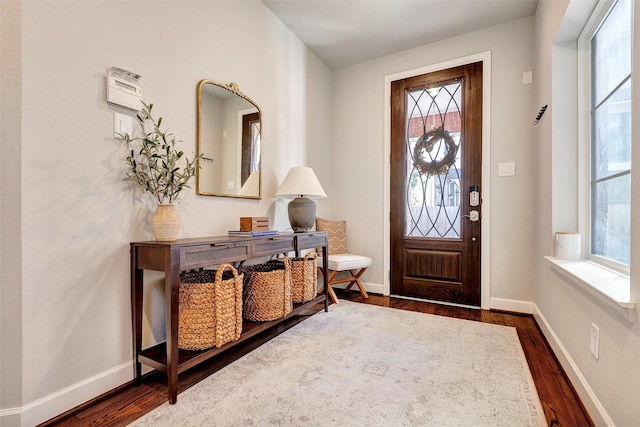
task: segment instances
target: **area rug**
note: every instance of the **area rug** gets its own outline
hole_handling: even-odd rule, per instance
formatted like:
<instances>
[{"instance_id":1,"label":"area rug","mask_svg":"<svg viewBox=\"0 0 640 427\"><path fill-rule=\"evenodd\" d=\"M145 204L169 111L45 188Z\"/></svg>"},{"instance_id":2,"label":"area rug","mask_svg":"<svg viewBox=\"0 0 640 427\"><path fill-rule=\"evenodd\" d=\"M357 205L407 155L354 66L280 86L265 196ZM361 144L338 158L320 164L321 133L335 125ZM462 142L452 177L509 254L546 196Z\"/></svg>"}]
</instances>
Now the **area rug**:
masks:
<instances>
[{"instance_id":1,"label":"area rug","mask_svg":"<svg viewBox=\"0 0 640 427\"><path fill-rule=\"evenodd\" d=\"M350 302L341 300L339 304L330 306L329 313L319 312L180 394L175 405L165 404L133 423L134 426L366 426L544 426L545 418L523 351L514 328Z\"/></svg>"}]
</instances>

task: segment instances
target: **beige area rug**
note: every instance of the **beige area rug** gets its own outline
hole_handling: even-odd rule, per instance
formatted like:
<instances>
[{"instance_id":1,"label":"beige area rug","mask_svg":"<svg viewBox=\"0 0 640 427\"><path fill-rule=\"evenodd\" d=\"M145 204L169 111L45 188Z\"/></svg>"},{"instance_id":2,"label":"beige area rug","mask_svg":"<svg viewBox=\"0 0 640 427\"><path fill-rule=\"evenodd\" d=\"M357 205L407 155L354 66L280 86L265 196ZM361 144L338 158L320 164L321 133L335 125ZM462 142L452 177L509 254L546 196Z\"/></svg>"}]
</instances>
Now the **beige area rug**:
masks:
<instances>
[{"instance_id":1,"label":"beige area rug","mask_svg":"<svg viewBox=\"0 0 640 427\"><path fill-rule=\"evenodd\" d=\"M328 314L323 311L309 318L182 393L175 405L165 404L135 422L135 426L394 426L544 426L545 418L515 328L342 301L337 305L331 305Z\"/></svg>"}]
</instances>

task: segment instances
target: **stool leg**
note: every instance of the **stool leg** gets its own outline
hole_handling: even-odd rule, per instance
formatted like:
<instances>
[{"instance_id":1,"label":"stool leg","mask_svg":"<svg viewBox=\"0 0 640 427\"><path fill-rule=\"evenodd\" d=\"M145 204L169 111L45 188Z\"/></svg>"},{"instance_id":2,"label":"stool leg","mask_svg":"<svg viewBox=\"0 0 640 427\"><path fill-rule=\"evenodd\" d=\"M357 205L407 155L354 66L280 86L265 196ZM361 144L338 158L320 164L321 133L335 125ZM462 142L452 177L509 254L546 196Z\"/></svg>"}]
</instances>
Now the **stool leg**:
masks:
<instances>
[{"instance_id":1,"label":"stool leg","mask_svg":"<svg viewBox=\"0 0 640 427\"><path fill-rule=\"evenodd\" d=\"M354 271L353 270L349 270L353 279L347 286L345 289L350 291L350 289L354 283L357 284L361 294L364 298L368 298L369 297L360 280L360 277L363 275L367 268L362 268L358 273L354 273Z\"/></svg>"},{"instance_id":2,"label":"stool leg","mask_svg":"<svg viewBox=\"0 0 640 427\"><path fill-rule=\"evenodd\" d=\"M331 285L329 285L329 294L332 300L335 304L339 304L338 299Z\"/></svg>"},{"instance_id":3,"label":"stool leg","mask_svg":"<svg viewBox=\"0 0 640 427\"><path fill-rule=\"evenodd\" d=\"M330 296L332 300L335 304L338 304L338 299L332 287L332 282L336 275L337 275L338 271L332 271L329 275L328 281L328 291ZM319 292L319 293L323 293L324 291L324 286L322 286L322 287ZM322 271L320 270L319 270L321 275L322 275Z\"/></svg>"},{"instance_id":4,"label":"stool leg","mask_svg":"<svg viewBox=\"0 0 640 427\"><path fill-rule=\"evenodd\" d=\"M334 279L338 272L339 271L331 271L331 273L329 276L328 281L328 285L329 289L328 290L330 295L332 299L335 304L338 304L338 299L332 286L333 279Z\"/></svg>"}]
</instances>

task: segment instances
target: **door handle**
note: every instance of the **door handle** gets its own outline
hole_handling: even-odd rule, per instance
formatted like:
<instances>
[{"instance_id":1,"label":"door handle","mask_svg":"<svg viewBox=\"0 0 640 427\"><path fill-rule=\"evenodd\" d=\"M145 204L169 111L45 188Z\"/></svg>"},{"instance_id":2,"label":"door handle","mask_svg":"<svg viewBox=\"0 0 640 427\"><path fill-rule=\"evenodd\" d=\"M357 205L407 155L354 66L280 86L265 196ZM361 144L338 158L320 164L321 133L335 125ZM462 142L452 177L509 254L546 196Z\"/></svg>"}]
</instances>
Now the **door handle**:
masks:
<instances>
[{"instance_id":1,"label":"door handle","mask_svg":"<svg viewBox=\"0 0 640 427\"><path fill-rule=\"evenodd\" d=\"M478 210L471 210L469 215L462 215L462 216L470 219L470 221L474 222L479 221L480 218L480 214Z\"/></svg>"}]
</instances>

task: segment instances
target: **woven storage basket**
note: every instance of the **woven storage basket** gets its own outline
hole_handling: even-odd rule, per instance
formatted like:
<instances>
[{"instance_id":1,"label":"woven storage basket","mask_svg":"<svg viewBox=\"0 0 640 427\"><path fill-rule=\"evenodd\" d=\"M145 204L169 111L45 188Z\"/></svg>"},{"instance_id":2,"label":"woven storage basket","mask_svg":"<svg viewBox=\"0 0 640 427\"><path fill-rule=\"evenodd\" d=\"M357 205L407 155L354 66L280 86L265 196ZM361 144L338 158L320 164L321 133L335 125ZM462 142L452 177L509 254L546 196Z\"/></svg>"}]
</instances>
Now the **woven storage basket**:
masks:
<instances>
[{"instance_id":1,"label":"woven storage basket","mask_svg":"<svg viewBox=\"0 0 640 427\"><path fill-rule=\"evenodd\" d=\"M255 321L269 321L284 317L290 313L293 308L291 300L291 270L289 260L286 256L281 264L267 263L240 267L239 271L244 274L244 294L243 315L245 319Z\"/></svg>"},{"instance_id":2,"label":"woven storage basket","mask_svg":"<svg viewBox=\"0 0 640 427\"><path fill-rule=\"evenodd\" d=\"M304 257L296 258L290 258L291 274L291 298L293 303L301 303L313 300L317 294L317 267L316 254L313 252L308 252ZM284 261L278 260L273 260L268 263L281 263Z\"/></svg>"},{"instance_id":3,"label":"woven storage basket","mask_svg":"<svg viewBox=\"0 0 640 427\"><path fill-rule=\"evenodd\" d=\"M189 272L181 275L179 298L178 347L182 349L193 350L200 350L213 347L220 347L228 342L239 339L242 329L242 289L243 275L238 273L236 269L229 264L223 264L218 267L217 271L209 270Z\"/></svg>"}]
</instances>

